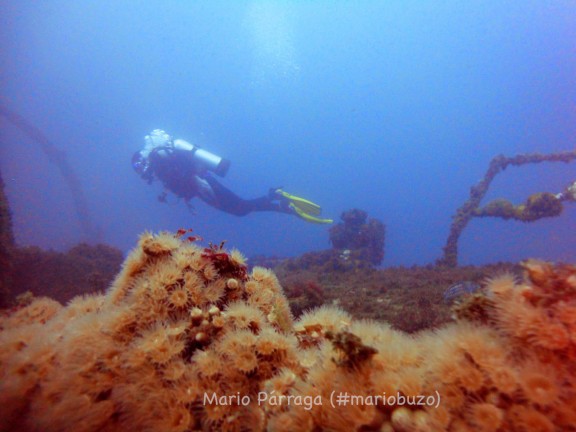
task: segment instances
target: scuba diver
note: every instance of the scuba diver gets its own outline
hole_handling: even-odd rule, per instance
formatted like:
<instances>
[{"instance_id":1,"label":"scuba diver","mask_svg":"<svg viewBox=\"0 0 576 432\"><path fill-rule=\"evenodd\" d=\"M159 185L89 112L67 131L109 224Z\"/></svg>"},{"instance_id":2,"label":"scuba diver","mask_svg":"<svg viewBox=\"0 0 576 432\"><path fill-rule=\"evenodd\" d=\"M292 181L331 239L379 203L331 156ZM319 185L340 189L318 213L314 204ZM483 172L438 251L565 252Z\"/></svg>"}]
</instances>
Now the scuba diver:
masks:
<instances>
[{"instance_id":1,"label":"scuba diver","mask_svg":"<svg viewBox=\"0 0 576 432\"><path fill-rule=\"evenodd\" d=\"M252 212L271 211L295 215L308 222L323 224L333 223L331 219L320 218L321 207L310 201L287 193L280 188L272 188L267 195L258 198L246 200L241 198L218 182L211 173L224 177L230 166L230 161L213 154L182 139L175 139L163 130L155 129L145 137L145 147L132 156L132 167L149 185L156 179L160 180L165 188L184 200L189 205L192 198L198 197L207 204L222 211L238 216L243 216ZM158 198L162 201L166 201L166 191Z\"/></svg>"}]
</instances>

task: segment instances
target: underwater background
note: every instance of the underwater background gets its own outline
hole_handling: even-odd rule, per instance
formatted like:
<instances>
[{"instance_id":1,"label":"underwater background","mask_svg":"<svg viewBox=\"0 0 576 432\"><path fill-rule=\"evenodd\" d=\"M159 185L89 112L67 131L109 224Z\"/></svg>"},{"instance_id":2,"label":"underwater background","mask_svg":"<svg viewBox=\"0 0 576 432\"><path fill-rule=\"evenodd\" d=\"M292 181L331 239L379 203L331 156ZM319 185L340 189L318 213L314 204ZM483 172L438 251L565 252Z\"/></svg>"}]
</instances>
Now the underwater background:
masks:
<instances>
[{"instance_id":1,"label":"underwater background","mask_svg":"<svg viewBox=\"0 0 576 432\"><path fill-rule=\"evenodd\" d=\"M247 255L293 256L329 247L328 228L280 214L262 213L239 218L219 212L195 199L196 215L170 195L167 204L157 201L160 185L147 186L132 170L129 160L151 130L158 127L233 161L223 183L244 198L257 197L278 186L323 205L324 215L337 220L343 211L358 207L386 225L386 254L383 266L428 264L440 257L455 212L484 173L495 155L574 150L576 129L576 5L569 1L521 1L498 2L368 1L250 1L97 1L8 1L0 3L0 104L36 125L67 157L79 176L98 235L86 238L74 210L71 194L58 169L50 163L38 145L2 117L0 121L0 168L11 207L16 244L64 250L82 241L107 243L128 252L140 232L191 228L208 241L226 241ZM576 208L568 203L562 215L527 224L491 218L472 220L460 239L460 264L480 264L529 258L574 262ZM484 201L502 197L519 204L534 192L559 192L576 178L574 164L543 163L508 169L497 177Z\"/></svg>"}]
</instances>

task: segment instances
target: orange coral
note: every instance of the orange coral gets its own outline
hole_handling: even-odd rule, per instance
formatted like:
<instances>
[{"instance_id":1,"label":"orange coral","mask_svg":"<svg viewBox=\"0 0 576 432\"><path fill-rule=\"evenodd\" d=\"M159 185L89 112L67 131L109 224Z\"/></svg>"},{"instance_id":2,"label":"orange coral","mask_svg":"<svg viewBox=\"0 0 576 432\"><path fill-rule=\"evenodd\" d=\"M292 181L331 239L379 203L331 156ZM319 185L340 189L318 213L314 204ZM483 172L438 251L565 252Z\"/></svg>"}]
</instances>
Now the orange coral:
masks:
<instances>
[{"instance_id":1,"label":"orange coral","mask_svg":"<svg viewBox=\"0 0 576 432\"><path fill-rule=\"evenodd\" d=\"M477 403L470 406L467 416L469 423L473 426L475 430L480 432L483 431L489 432L496 431L502 425L504 414L502 410L494 405L489 403Z\"/></svg>"},{"instance_id":2,"label":"orange coral","mask_svg":"<svg viewBox=\"0 0 576 432\"><path fill-rule=\"evenodd\" d=\"M487 281L485 289L459 306L460 321L436 330L414 335L403 334L380 322L357 321L340 309L325 306L305 313L293 324L287 302L273 273L260 267L247 274L241 254L212 246L209 251L165 232L157 236L145 233L106 295L77 298L65 307L46 299L37 299L28 305L2 317L0 336L0 430L52 431L141 430L182 431L203 428L209 430L372 430L395 431L520 430L572 430L575 421L576 353L576 268L529 261L524 282L506 275ZM333 391L354 396L356 402L333 407L330 400ZM421 405L409 404L421 395L435 403Z\"/></svg>"}]
</instances>

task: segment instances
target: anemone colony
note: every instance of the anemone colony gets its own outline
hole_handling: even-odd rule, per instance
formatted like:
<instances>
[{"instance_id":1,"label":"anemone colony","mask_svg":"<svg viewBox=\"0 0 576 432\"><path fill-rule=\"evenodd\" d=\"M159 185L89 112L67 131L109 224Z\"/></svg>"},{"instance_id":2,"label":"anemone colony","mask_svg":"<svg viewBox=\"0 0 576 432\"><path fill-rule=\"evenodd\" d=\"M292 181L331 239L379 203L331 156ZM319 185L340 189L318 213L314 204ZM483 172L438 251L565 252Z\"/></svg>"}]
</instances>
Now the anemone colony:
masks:
<instances>
[{"instance_id":1,"label":"anemone colony","mask_svg":"<svg viewBox=\"0 0 576 432\"><path fill-rule=\"evenodd\" d=\"M106 294L77 297L65 307L45 297L0 317L0 431L95 431L282 430L483 431L510 430L529 431L573 430L576 423L576 267L527 262L523 282L506 275L494 278L455 310L456 322L434 332L422 332L413 337L391 329L387 324L355 320L342 310L327 306L305 313L294 323L281 287L272 271L257 267L247 274L241 253L214 247L204 249L176 234L143 235ZM410 398L435 397L436 404L413 405L392 403L382 395ZM333 392L363 397L362 403L331 406Z\"/></svg>"}]
</instances>

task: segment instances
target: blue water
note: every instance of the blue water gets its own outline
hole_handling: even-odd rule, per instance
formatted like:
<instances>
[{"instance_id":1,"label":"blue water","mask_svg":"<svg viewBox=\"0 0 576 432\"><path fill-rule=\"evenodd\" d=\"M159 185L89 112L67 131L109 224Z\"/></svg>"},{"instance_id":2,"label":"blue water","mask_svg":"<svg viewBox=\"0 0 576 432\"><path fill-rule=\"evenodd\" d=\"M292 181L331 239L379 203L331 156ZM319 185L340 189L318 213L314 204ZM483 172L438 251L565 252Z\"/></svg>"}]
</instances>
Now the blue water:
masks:
<instances>
[{"instance_id":1,"label":"blue water","mask_svg":"<svg viewBox=\"0 0 576 432\"><path fill-rule=\"evenodd\" d=\"M274 1L28 1L0 2L1 104L25 117L67 153L82 182L94 220L101 230L103 241L128 251L140 232L189 228L212 242L226 241L249 255L262 254L288 256L329 247L327 227L308 224L288 215L264 213L238 218L217 211L196 200L196 216L171 196L167 205L156 201L161 187L147 185L131 170L130 159L150 130L159 127L233 161L224 184L243 197L257 197L274 185L321 203L325 215L337 219L342 211L358 207L387 225L385 266L427 264L440 257L453 215L495 155L572 150L576 143L576 6L572 1L544 2L540 0L497 1ZM4 119L0 119L0 169L7 185L18 244L63 250L84 239L65 182L38 147ZM553 260L576 261L576 208L573 204L559 217L529 224L489 219L473 220L460 239L460 263L471 264L536 257ZM576 163L510 168L496 178L486 199L504 197L518 203L535 191L557 192L576 179Z\"/></svg>"}]
</instances>

